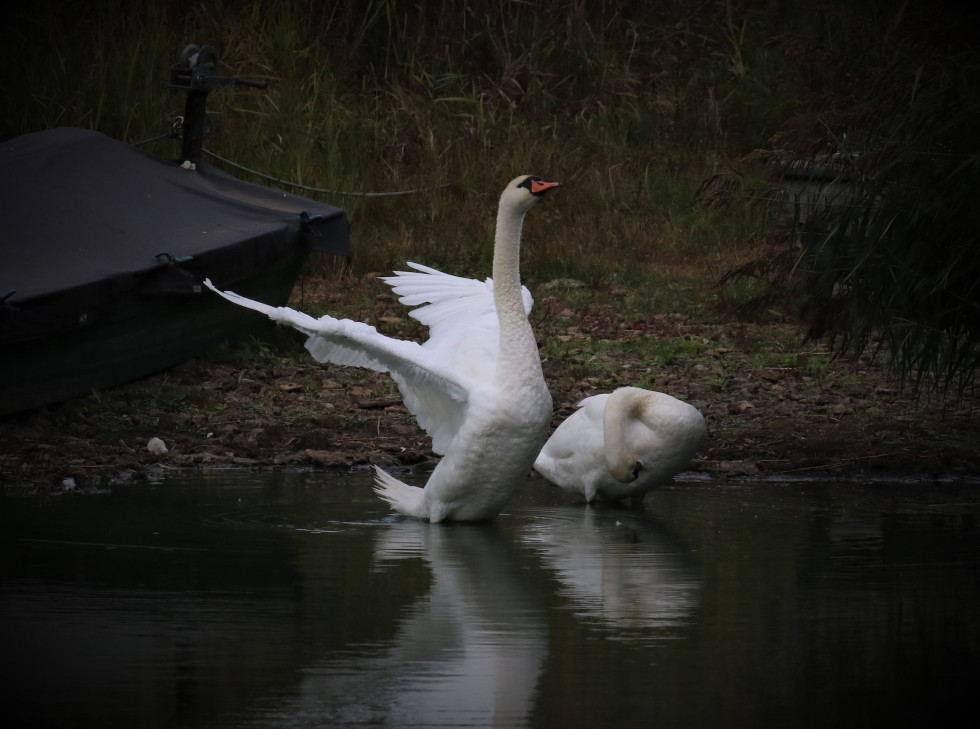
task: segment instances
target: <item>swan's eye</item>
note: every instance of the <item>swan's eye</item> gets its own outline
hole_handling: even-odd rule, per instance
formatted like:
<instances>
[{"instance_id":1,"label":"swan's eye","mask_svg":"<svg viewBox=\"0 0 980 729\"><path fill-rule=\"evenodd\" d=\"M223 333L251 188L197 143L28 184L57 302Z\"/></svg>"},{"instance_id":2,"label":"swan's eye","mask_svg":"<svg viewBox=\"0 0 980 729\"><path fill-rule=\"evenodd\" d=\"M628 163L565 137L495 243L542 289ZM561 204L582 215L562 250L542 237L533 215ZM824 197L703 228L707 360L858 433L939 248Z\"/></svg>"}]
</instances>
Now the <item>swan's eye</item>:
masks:
<instances>
[{"instance_id":1,"label":"swan's eye","mask_svg":"<svg viewBox=\"0 0 980 729\"><path fill-rule=\"evenodd\" d=\"M537 176L528 176L523 179L517 186L522 187L529 190L533 195L534 191L534 182L541 182L541 178Z\"/></svg>"}]
</instances>

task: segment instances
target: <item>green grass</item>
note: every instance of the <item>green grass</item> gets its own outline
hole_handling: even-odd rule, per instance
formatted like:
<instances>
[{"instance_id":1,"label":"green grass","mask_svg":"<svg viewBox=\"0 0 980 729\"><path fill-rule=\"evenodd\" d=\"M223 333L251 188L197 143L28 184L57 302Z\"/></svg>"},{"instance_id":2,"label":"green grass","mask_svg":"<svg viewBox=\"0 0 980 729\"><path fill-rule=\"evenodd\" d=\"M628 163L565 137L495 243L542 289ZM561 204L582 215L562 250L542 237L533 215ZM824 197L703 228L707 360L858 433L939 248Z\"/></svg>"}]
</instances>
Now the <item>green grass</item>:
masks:
<instances>
[{"instance_id":1,"label":"green grass","mask_svg":"<svg viewBox=\"0 0 980 729\"><path fill-rule=\"evenodd\" d=\"M0 139L65 124L95 129L127 142L155 139L183 112L184 96L167 88L168 69L189 42L218 48L224 74L267 81L268 88L221 87L207 101L213 129L205 149L268 178L233 169L232 173L267 184L269 177L294 183L289 190L344 207L352 221L354 254L349 264L317 257L308 272L343 285L344 277L384 273L415 259L468 277L489 275L496 196L510 178L529 171L562 182L563 188L526 219L522 274L540 301L548 296L538 287L556 279L574 279L587 287L567 295L571 306L588 306L588 296L614 296L629 317L678 312L710 321L732 321L736 303L759 292L755 282L714 285L729 271L759 254L774 229L748 200L761 171L756 148L778 154L812 154L841 136L841 108L854 116L875 106L873 80L917 53L945 53L957 33L930 34L930 3L879 0L829 1L818 6L710 0L702 3L563 0L407 3L390 0L318 3L309 0L184 2L110 0L98 3L49 2L17 7L6 21L7 62L0 67L3 112ZM168 159L179 154L179 140L159 139L146 148ZM422 192L396 197L356 195L410 189ZM331 301L320 298L309 308L328 311Z\"/></svg>"}]
</instances>

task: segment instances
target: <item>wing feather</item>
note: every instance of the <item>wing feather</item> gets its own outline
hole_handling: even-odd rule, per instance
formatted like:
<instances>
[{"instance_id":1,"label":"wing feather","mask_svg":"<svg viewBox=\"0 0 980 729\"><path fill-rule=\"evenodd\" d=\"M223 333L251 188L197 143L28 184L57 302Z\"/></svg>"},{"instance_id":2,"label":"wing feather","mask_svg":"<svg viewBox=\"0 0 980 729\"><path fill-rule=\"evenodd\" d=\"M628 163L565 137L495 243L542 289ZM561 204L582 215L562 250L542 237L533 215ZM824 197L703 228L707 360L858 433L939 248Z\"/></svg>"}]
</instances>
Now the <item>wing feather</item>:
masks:
<instances>
[{"instance_id":1,"label":"wing feather","mask_svg":"<svg viewBox=\"0 0 980 729\"><path fill-rule=\"evenodd\" d=\"M494 376L499 355L499 325L493 297L493 280L488 278L484 281L456 276L416 263L408 262L413 271L396 271L395 275L382 278L405 306L418 307L409 314L429 328L429 338L422 346L450 364L454 369L484 382ZM526 313L530 313L534 300L526 287L522 287L522 297Z\"/></svg>"},{"instance_id":2,"label":"wing feather","mask_svg":"<svg viewBox=\"0 0 980 729\"><path fill-rule=\"evenodd\" d=\"M306 347L317 361L365 368L390 373L402 393L406 406L433 440L433 451L443 454L463 421L470 392L475 384L466 373L455 370L440 359L437 354L414 342L387 337L368 324L347 319L338 320L327 315L317 319L287 307L273 307L230 292L218 290L209 280L204 280L205 285L228 301L264 314L274 321L292 326L308 335Z\"/></svg>"}]
</instances>

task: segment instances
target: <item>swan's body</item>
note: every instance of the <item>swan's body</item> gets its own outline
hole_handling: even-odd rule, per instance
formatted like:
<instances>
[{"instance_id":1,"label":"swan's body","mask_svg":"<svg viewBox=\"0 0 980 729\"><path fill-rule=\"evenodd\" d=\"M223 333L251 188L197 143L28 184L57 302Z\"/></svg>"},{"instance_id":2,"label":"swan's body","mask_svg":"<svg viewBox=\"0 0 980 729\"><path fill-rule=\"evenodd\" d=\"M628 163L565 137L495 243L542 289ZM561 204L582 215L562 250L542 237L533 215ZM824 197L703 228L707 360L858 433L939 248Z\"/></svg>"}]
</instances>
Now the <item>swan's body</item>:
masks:
<instances>
[{"instance_id":1,"label":"swan's body","mask_svg":"<svg viewBox=\"0 0 980 729\"><path fill-rule=\"evenodd\" d=\"M538 455L533 467L546 479L568 491L584 496L587 502L600 501L641 500L646 492L664 483L686 467L702 442L706 431L703 415L691 405L665 394L633 387L622 387L609 394L594 395L580 402L577 410L559 426Z\"/></svg>"},{"instance_id":2,"label":"swan's body","mask_svg":"<svg viewBox=\"0 0 980 729\"><path fill-rule=\"evenodd\" d=\"M411 315L429 327L430 338L423 344L389 338L367 324L325 316L317 319L285 307L272 307L208 286L232 302L260 311L309 335L306 347L318 361L363 367L392 374L407 406L432 439L433 451L443 456L423 488L408 485L376 468L376 492L402 514L430 520L482 521L495 517L527 476L547 434L553 403L542 373L537 345L527 317L532 302L519 277L519 251L523 218L539 197L558 185L522 175L511 182L501 195L497 221L492 279L485 282L451 276L413 263L414 272L399 272L385 280L405 305L421 305Z\"/></svg>"}]
</instances>

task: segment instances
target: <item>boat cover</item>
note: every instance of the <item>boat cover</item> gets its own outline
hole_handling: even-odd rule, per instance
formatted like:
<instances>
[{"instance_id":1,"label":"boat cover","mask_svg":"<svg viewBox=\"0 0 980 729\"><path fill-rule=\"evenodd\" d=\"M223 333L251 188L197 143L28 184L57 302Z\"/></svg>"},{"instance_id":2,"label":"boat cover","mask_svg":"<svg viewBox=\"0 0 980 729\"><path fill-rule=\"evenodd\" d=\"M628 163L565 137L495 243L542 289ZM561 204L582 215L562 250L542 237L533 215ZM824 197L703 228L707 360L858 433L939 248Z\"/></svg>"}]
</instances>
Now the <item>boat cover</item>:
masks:
<instances>
[{"instance_id":1,"label":"boat cover","mask_svg":"<svg viewBox=\"0 0 980 729\"><path fill-rule=\"evenodd\" d=\"M200 282L205 276L226 287L261 271L297 245L340 255L349 255L349 227L344 210L291 194L242 181L202 163L189 170L93 131L60 127L0 142L0 206L3 222L0 238L0 350L11 343L48 336L85 325L131 297L167 294L202 295Z\"/></svg>"}]
</instances>

